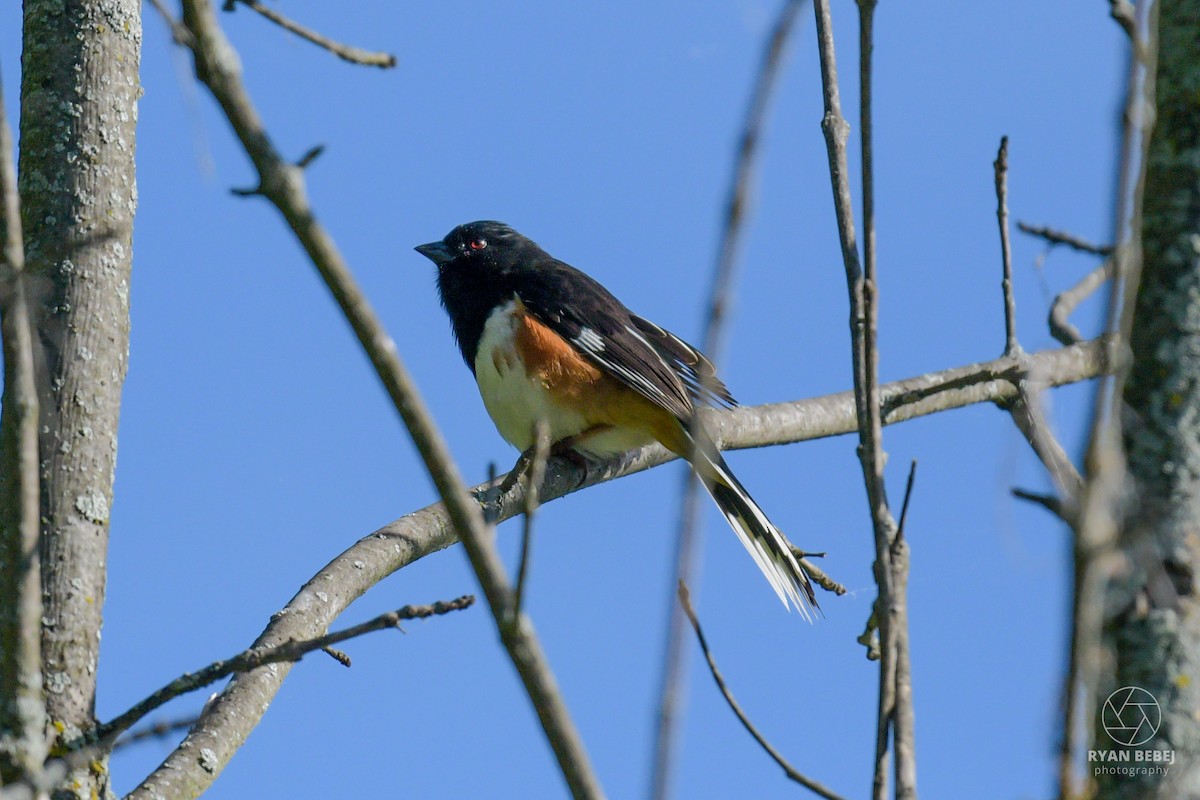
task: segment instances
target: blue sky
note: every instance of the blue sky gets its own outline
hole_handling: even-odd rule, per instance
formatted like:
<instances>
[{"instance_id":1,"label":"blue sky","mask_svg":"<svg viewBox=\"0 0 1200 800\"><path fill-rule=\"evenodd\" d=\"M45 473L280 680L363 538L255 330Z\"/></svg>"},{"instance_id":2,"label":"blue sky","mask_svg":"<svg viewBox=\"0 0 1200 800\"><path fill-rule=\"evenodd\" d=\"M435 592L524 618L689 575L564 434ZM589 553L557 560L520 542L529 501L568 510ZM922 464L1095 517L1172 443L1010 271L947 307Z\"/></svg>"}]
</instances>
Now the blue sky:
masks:
<instances>
[{"instance_id":1,"label":"blue sky","mask_svg":"<svg viewBox=\"0 0 1200 800\"><path fill-rule=\"evenodd\" d=\"M603 282L637 312L697 340L736 134L775 1L441 4L292 2L276 7L334 38L398 54L395 71L349 66L244 10L220 18L244 60L246 82L282 152L298 157L317 142L328 148L307 173L312 202L382 315L472 483L516 457L491 426L436 300L431 264L410 249L469 219L503 219ZM135 234L131 355L122 416L98 710L107 719L180 673L242 650L307 578L360 537L436 497L405 432L335 306L276 213L262 200L232 198L227 188L253 184L250 165L153 10L147 5L138 142L140 203ZM1011 216L1108 240L1124 49L1104 2L930 2L919 6L883 1L878 9L875 125L883 380L995 358L1004 345L992 162L1001 134L1009 134ZM898 505L909 460L921 461L908 527L913 556L910 595L919 788L929 797L1042 797L1050 788L1066 615L1067 533L1044 513L1009 499L1009 487L1048 488L1041 469L1004 413L980 406L886 429L890 493ZM210 792L214 798L372 796L384 791L417 798L562 797L561 778L484 608L351 642L352 670L313 656L293 671L265 718ZM732 454L729 461L769 514L802 547L830 552L823 566L853 591L821 598L826 618L813 626L785 611L714 509L709 509L698 609L726 679L755 723L796 766L848 796L864 797L870 782L876 671L855 642L872 607L872 535L852 437ZM540 513L527 605L609 796L645 796L682 467L676 464L554 502ZM811 9L804 9L769 120L722 374L743 404L783 401L850 387L848 310L820 124L822 105ZM694 651L677 796L687 798L792 796L795 789L736 723ZM1050 298L1093 266L1090 260L1043 247L1015 234L1014 267L1021 341L1028 350L1054 346L1044 324ZM339 621L347 625L401 605L454 597L477 588L457 547L397 573L370 592ZM857 132L856 5L834 3L845 113ZM16 114L20 11L10 3L0 10L0 59L10 114ZM1070 452L1078 453L1088 387L1055 392L1051 410ZM171 742L151 742L113 758L118 790L128 790L169 752ZM201 693L175 702L159 718L186 716L204 702ZM511 565L520 528L508 523L499 538ZM1095 331L1095 301L1076 320Z\"/></svg>"}]
</instances>

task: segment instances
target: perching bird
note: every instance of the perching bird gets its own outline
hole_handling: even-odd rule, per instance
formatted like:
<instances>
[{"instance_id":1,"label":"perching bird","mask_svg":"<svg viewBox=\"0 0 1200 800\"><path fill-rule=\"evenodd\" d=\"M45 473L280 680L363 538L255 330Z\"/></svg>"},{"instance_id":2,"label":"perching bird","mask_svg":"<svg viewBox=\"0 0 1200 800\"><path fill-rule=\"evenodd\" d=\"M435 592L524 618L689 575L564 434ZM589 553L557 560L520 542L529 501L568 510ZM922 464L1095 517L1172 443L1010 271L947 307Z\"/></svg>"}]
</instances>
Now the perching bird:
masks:
<instances>
[{"instance_id":1,"label":"perching bird","mask_svg":"<svg viewBox=\"0 0 1200 800\"><path fill-rule=\"evenodd\" d=\"M631 312L596 280L554 257L507 225L491 220L458 225L444 239L414 248L438 266L438 289L466 364L473 371L485 406L502 437L524 452L535 445L539 420L547 427L552 443L601 458L657 441L691 463L699 477L784 604L790 602L806 616L817 604L812 587L785 539L736 478L710 441L694 442L691 432L696 403L736 404L705 355L676 336Z\"/></svg>"}]
</instances>

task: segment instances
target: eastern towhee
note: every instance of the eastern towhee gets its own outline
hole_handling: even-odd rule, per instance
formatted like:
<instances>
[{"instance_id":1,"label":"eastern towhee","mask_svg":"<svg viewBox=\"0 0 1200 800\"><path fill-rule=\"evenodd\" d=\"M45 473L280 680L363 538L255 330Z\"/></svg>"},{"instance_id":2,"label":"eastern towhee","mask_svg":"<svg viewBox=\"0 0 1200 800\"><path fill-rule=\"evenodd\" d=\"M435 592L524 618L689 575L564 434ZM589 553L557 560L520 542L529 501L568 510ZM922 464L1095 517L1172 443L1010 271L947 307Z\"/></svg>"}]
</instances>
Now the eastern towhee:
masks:
<instances>
[{"instance_id":1,"label":"eastern towhee","mask_svg":"<svg viewBox=\"0 0 1200 800\"><path fill-rule=\"evenodd\" d=\"M692 423L697 402L737 405L705 356L675 335L636 315L591 277L552 256L510 227L490 220L456 226L444 239L414 248L437 265L439 293L465 361L475 376L484 403L501 436L524 452L535 444L539 420L548 429L550 440L587 455L606 457L656 441L690 462L703 483L786 607L789 601L806 616L817 604L812 587L785 539L738 481L718 451Z\"/></svg>"}]
</instances>

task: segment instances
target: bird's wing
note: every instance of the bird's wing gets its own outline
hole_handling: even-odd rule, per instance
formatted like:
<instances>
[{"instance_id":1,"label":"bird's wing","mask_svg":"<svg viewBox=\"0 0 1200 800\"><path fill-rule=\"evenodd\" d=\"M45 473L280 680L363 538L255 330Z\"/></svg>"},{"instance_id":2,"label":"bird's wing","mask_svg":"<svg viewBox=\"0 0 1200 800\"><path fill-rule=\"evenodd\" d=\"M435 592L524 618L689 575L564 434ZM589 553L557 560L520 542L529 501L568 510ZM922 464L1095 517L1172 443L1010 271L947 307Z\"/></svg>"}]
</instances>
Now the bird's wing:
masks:
<instances>
[{"instance_id":1,"label":"bird's wing","mask_svg":"<svg viewBox=\"0 0 1200 800\"><path fill-rule=\"evenodd\" d=\"M652 402L684 421L693 415L692 395L683 378L674 356L666 357L639 324L639 320L605 288L586 274L557 260L539 265L536 270L525 274L518 294L526 307L535 317L569 342L593 363Z\"/></svg>"},{"instance_id":2,"label":"bird's wing","mask_svg":"<svg viewBox=\"0 0 1200 800\"><path fill-rule=\"evenodd\" d=\"M635 325L645 336L662 357L674 366L676 372L682 380L693 401L735 407L737 403L724 383L717 377L714 365L703 353L674 334L637 315L631 315Z\"/></svg>"}]
</instances>

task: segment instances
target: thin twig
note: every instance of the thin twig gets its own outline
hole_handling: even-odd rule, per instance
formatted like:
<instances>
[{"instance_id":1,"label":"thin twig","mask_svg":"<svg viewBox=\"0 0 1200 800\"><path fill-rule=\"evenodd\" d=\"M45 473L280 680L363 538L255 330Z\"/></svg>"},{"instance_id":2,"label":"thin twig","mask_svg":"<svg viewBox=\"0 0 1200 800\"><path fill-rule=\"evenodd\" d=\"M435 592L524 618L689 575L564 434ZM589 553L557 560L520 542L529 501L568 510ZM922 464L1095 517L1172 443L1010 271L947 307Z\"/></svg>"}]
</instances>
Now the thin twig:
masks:
<instances>
[{"instance_id":1,"label":"thin twig","mask_svg":"<svg viewBox=\"0 0 1200 800\"><path fill-rule=\"evenodd\" d=\"M1015 423L1049 473L1068 513L1076 506L1083 482L1076 467L1054 435L1050 424L1042 410L1040 399L1040 389L1034 380L1021 382L1018 398L1007 406Z\"/></svg>"},{"instance_id":2,"label":"thin twig","mask_svg":"<svg viewBox=\"0 0 1200 800\"><path fill-rule=\"evenodd\" d=\"M895 576L892 615L896 654L895 697L893 725L893 744L895 751L896 800L916 800L915 716L912 690L907 595L907 584L909 573L909 548L908 539L897 536L892 547L892 563Z\"/></svg>"},{"instance_id":3,"label":"thin twig","mask_svg":"<svg viewBox=\"0 0 1200 800\"><path fill-rule=\"evenodd\" d=\"M304 655L372 632L399 627L400 622L449 613L470 607L476 601L473 596L467 595L451 601L440 601L431 605L407 606L382 614L363 623L314 639L285 642L275 647L266 649L250 649L228 659L215 662L195 672L186 673L167 684L120 715L96 728L94 736L101 740L109 739L125 731L148 714L175 698L213 683L232 674L246 672L269 664L300 661Z\"/></svg>"},{"instance_id":4,"label":"thin twig","mask_svg":"<svg viewBox=\"0 0 1200 800\"><path fill-rule=\"evenodd\" d=\"M343 60L355 64L385 68L394 68L398 60L391 53L371 51L337 42L288 18L276 11L254 0L227 0L223 7L226 12L233 11L238 3L246 6L286 30L332 53Z\"/></svg>"},{"instance_id":5,"label":"thin twig","mask_svg":"<svg viewBox=\"0 0 1200 800\"><path fill-rule=\"evenodd\" d=\"M715 682L731 709L745 728L763 749L784 771L788 778L828 800L842 800L840 796L820 783L804 775L797 770L783 757L757 729L749 719L732 694L716 664L690 600L686 584L680 582L678 586L678 595L681 606L694 631Z\"/></svg>"},{"instance_id":6,"label":"thin twig","mask_svg":"<svg viewBox=\"0 0 1200 800\"><path fill-rule=\"evenodd\" d=\"M903 537L910 501L913 491L917 467L917 460L913 459L911 463L900 513L897 529L896 538L899 539Z\"/></svg>"},{"instance_id":7,"label":"thin twig","mask_svg":"<svg viewBox=\"0 0 1200 800\"><path fill-rule=\"evenodd\" d=\"M1060 498L1053 495L1047 495L1015 487L1010 490L1013 496L1042 507L1049 511L1061 520L1070 522Z\"/></svg>"},{"instance_id":8,"label":"thin twig","mask_svg":"<svg viewBox=\"0 0 1200 800\"><path fill-rule=\"evenodd\" d=\"M0 800L31 800L55 789L72 773L103 754L154 736L163 736L180 729L191 729L204 715L172 723L159 723L120 739L121 734L154 710L170 700L230 675L248 671L269 664L298 661L308 653L338 642L387 628L399 628L399 621L444 614L466 608L474 603L474 596L464 596L455 600L424 606L406 606L340 632L308 640L288 641L274 648L248 650L228 660L215 662L196 673L187 673L168 684L118 717L96 728L79 745L61 757L51 759L40 773L17 785L0 788Z\"/></svg>"},{"instance_id":9,"label":"thin twig","mask_svg":"<svg viewBox=\"0 0 1200 800\"><path fill-rule=\"evenodd\" d=\"M189 30L173 15L162 0L150 0L151 4L163 19L170 29L174 43L186 47L191 47L194 41Z\"/></svg>"},{"instance_id":10,"label":"thin twig","mask_svg":"<svg viewBox=\"0 0 1200 800\"><path fill-rule=\"evenodd\" d=\"M190 729L199 719L199 715L194 715L176 720L170 720L157 722L130 733L116 741L112 748L113 753L149 739L160 739L165 738L177 732Z\"/></svg>"},{"instance_id":11,"label":"thin twig","mask_svg":"<svg viewBox=\"0 0 1200 800\"><path fill-rule=\"evenodd\" d=\"M344 667L350 668L352 665L352 661L348 654L338 649L331 647L324 647L320 649Z\"/></svg>"},{"instance_id":12,"label":"thin twig","mask_svg":"<svg viewBox=\"0 0 1200 800\"><path fill-rule=\"evenodd\" d=\"M1057 295L1051 305L1048 322L1051 335L1060 342L1069 345L1083 340L1082 334L1070 321L1070 316L1078 305L1112 277L1114 268L1111 258L1085 276L1073 286Z\"/></svg>"},{"instance_id":13,"label":"thin twig","mask_svg":"<svg viewBox=\"0 0 1200 800\"><path fill-rule=\"evenodd\" d=\"M701 349L715 366L720 364L725 337L725 322L733 291L744 224L752 197L756 162L766 116L795 21L804 0L785 0L766 38L738 141L732 177L726 198L724 217L710 291ZM670 783L674 771L682 712L679 698L685 693L687 661L684 657L685 621L675 593L671 591L656 729L655 755L651 778L651 798L663 800L671 795ZM690 469L685 474L679 526L676 539L674 572L676 580L694 585L701 551L700 483Z\"/></svg>"},{"instance_id":14,"label":"thin twig","mask_svg":"<svg viewBox=\"0 0 1200 800\"><path fill-rule=\"evenodd\" d=\"M792 545L792 552L796 557L798 563L812 581L825 590L839 596L845 595L848 591L845 585L836 581L809 560L804 557L804 551Z\"/></svg>"},{"instance_id":15,"label":"thin twig","mask_svg":"<svg viewBox=\"0 0 1200 800\"><path fill-rule=\"evenodd\" d=\"M545 420L539 419L536 426L534 450L527 475L527 486L525 494L524 517L520 555L514 592L513 613L519 615L522 610L532 538L534 517L538 506L538 490L544 479L547 460L549 456L550 446L549 428Z\"/></svg>"},{"instance_id":16,"label":"thin twig","mask_svg":"<svg viewBox=\"0 0 1200 800\"><path fill-rule=\"evenodd\" d=\"M1002 136L994 165L995 185L997 201L997 216L1000 232L1002 259L1002 288L1004 304L1005 334L1005 355L1020 354L1021 348L1017 338L1015 300L1012 279L1012 262L1007 200L1008 136Z\"/></svg>"},{"instance_id":17,"label":"thin twig","mask_svg":"<svg viewBox=\"0 0 1200 800\"><path fill-rule=\"evenodd\" d=\"M221 30L209 0L184 0L184 23L192 33L197 77L210 89L255 167L263 195L281 212L341 308L402 419L448 511L481 586L507 652L521 679L570 790L576 798L599 798L603 794L533 628L525 616L513 614L508 578L479 505L468 495L460 473L394 343L355 280L339 249L313 214L306 193L303 169L283 159L271 140L241 80L236 52ZM221 765L237 747L237 742L204 740ZM133 792L148 791L150 779Z\"/></svg>"},{"instance_id":18,"label":"thin twig","mask_svg":"<svg viewBox=\"0 0 1200 800\"><path fill-rule=\"evenodd\" d=\"M1020 231L1028 235L1042 239L1052 245L1064 245L1080 252L1103 256L1111 255L1114 248L1110 245L1097 245L1073 234L1043 226L1032 225L1018 220L1017 226Z\"/></svg>"},{"instance_id":19,"label":"thin twig","mask_svg":"<svg viewBox=\"0 0 1200 800\"><path fill-rule=\"evenodd\" d=\"M1135 51L1138 43L1136 13L1133 3L1128 0L1109 0L1111 17L1117 22L1135 46Z\"/></svg>"}]
</instances>

